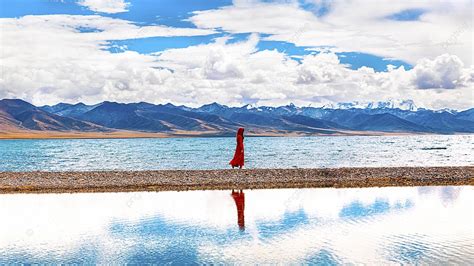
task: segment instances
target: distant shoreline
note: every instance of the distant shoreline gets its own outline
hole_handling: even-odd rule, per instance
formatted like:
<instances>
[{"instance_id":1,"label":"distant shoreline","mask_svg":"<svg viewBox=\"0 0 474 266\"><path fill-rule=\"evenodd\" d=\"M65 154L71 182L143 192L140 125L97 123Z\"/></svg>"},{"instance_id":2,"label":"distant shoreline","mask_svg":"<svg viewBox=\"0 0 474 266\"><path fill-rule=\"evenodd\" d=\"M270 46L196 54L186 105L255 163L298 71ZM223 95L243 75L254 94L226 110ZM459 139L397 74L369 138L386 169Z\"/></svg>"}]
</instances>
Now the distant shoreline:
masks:
<instances>
[{"instance_id":1,"label":"distant shoreline","mask_svg":"<svg viewBox=\"0 0 474 266\"><path fill-rule=\"evenodd\" d=\"M239 170L235 169L217 170L168 170L146 171L97 171L75 172L0 172L0 193L67 193L90 192L163 191L246 189L297 188L309 188L332 187L338 188L353 187L419 186L441 186L474 185L474 166L465 166L461 167L389 167L367 168L326 168L304 169L249 169Z\"/></svg>"},{"instance_id":2,"label":"distant shoreline","mask_svg":"<svg viewBox=\"0 0 474 266\"><path fill-rule=\"evenodd\" d=\"M124 131L100 132L72 132L50 131L26 131L16 132L0 131L0 140L33 139L122 139L145 138L181 138L204 137L234 137L236 133L214 132L178 132L174 133L150 132ZM251 132L246 134L246 136L255 137L297 137L320 136L392 136L415 135L473 135L468 133L444 134L417 133L411 132L387 132L365 131L355 132L351 131L343 134L324 134L316 133L312 134L299 132L288 132L284 133L278 132Z\"/></svg>"}]
</instances>

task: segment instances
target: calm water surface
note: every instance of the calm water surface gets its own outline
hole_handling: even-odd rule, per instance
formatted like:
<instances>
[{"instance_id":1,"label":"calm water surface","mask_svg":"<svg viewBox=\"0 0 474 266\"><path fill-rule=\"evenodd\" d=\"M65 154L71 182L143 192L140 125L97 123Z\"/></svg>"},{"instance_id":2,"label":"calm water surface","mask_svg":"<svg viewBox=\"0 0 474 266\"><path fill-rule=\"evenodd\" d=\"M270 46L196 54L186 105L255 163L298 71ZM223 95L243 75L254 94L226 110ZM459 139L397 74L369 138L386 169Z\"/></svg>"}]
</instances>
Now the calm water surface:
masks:
<instances>
[{"instance_id":1,"label":"calm water surface","mask_svg":"<svg viewBox=\"0 0 474 266\"><path fill-rule=\"evenodd\" d=\"M142 170L165 169L206 169L227 168L235 148L235 138L169 138L165 139L135 139L41 140L0 140L0 171L63 170ZM370 166L413 166L474 165L474 135L428 135L424 136L398 136L300 137L296 138L280 137L276 138L250 137L245 138L246 168L290 168L294 167L307 168L315 167Z\"/></svg>"},{"instance_id":2,"label":"calm water surface","mask_svg":"<svg viewBox=\"0 0 474 266\"><path fill-rule=\"evenodd\" d=\"M79 194L0 195L0 264L23 263L103 263L112 264L157 262L178 264L189 263L282 263L286 264L313 263L325 265L352 264L426 264L430 265L451 264L474 265L474 215L472 205L474 201L474 187L413 187L397 188L244 190L243 194L227 191L159 192Z\"/></svg>"}]
</instances>

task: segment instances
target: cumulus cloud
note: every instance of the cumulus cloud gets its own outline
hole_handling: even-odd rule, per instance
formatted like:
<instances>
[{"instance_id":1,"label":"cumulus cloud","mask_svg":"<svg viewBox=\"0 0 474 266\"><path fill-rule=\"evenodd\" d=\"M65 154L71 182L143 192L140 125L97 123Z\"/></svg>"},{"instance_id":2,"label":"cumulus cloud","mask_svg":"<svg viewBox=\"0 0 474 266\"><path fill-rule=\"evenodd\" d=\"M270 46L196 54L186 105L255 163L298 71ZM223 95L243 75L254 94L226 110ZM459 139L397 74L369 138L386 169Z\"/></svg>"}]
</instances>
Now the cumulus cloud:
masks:
<instances>
[{"instance_id":1,"label":"cumulus cloud","mask_svg":"<svg viewBox=\"0 0 474 266\"><path fill-rule=\"evenodd\" d=\"M323 53L318 55L312 55L304 57L302 64L297 68L298 76L297 83L306 84L317 83L321 83L336 82L342 78L344 72L348 71L340 62L336 54L332 53Z\"/></svg>"},{"instance_id":2,"label":"cumulus cloud","mask_svg":"<svg viewBox=\"0 0 474 266\"><path fill-rule=\"evenodd\" d=\"M81 0L77 2L78 4L86 7L93 11L105 13L119 13L128 11L128 8L130 4L124 0Z\"/></svg>"},{"instance_id":3,"label":"cumulus cloud","mask_svg":"<svg viewBox=\"0 0 474 266\"><path fill-rule=\"evenodd\" d=\"M95 16L52 15L50 16L27 16L19 18L8 18L0 19L0 27L2 31L0 42L2 46L1 56L2 74L0 78L0 91L2 97L18 97L37 103L49 103L57 101L65 101L72 102L80 100L93 101L107 98L124 101L135 101L138 89L156 85L166 76L169 70L157 69L153 68L155 57L140 54L130 51L119 53L112 53L106 50L109 40L116 40L160 36L185 36L206 35L214 32L200 29L173 28L162 26L146 26L140 27L124 20ZM80 32L80 27L93 28L94 32Z\"/></svg>"},{"instance_id":4,"label":"cumulus cloud","mask_svg":"<svg viewBox=\"0 0 474 266\"><path fill-rule=\"evenodd\" d=\"M420 89L453 89L459 86L465 86L467 81L463 72L468 71L463 69L463 62L455 55L444 54L437 57L433 60L425 59L422 60L413 68L414 80L415 85Z\"/></svg>"},{"instance_id":5,"label":"cumulus cloud","mask_svg":"<svg viewBox=\"0 0 474 266\"><path fill-rule=\"evenodd\" d=\"M374 2L365 0L343 1L337 1L305 0L304 4L315 7L304 10L299 5L299 1L280 1L269 3L264 3L256 1L245 1L217 9L195 12L189 20L201 28L214 29L218 28L233 33L242 33L255 32L267 34L266 40L284 41L293 43L299 46L320 47L327 47L340 52L351 52L355 51L378 55L383 57L400 59L413 64L424 57L431 58L446 53L456 55L467 65L472 64L472 4L471 0L449 1L397 1L385 0ZM390 16L404 11L413 9L424 10L418 20L402 21L389 18ZM323 7L328 10L323 15L318 14Z\"/></svg>"},{"instance_id":6,"label":"cumulus cloud","mask_svg":"<svg viewBox=\"0 0 474 266\"><path fill-rule=\"evenodd\" d=\"M245 2L217 10L196 12L190 20L199 28L175 28L158 25L150 26L139 26L129 21L100 16L50 15L0 19L1 66L0 85L0 98L22 98L39 105L82 101L90 104L106 100L125 102L146 101L156 103L171 103L197 106L214 101L233 106L251 103L259 105L282 105L292 102L298 105L318 106L333 102L362 101L379 101L389 99L412 99L419 107L464 109L472 107L473 98L474 68L461 53L439 53L422 47L424 39L418 37L402 38L396 41L388 33L384 35L375 29L373 36L358 34L347 30L348 21L359 21L361 15L369 22L371 14L345 14L349 17L341 21L331 17L331 11L320 18L294 4L264 4L252 2ZM266 34L251 34L247 40L231 41L232 36L216 38L213 42L149 54L141 54L128 50L118 53L109 52L110 40L123 40L159 36L165 37L206 35L216 33L218 27L233 32L257 32ZM419 58L413 69L389 67L387 72L377 72L369 66L354 70L341 63L334 51L338 50L352 49L377 53L374 49L387 50L383 53L404 57L415 54L412 59ZM278 50L259 50L258 45L261 39L284 39L297 44L324 45L339 45L321 52L305 55L297 60ZM424 28L416 22L404 22L409 35L424 35ZM331 3L332 12L341 12L337 2ZM372 30L370 24L360 28L362 33ZM399 9L392 8L381 12L384 16ZM464 47L464 35L460 35L459 47ZM421 32L411 33L411 25ZM329 30L332 24L336 25L333 31ZM85 32L81 28L94 29ZM229 16L227 21L221 14ZM260 21L250 23L253 18ZM288 25L287 14L291 15ZM396 50L400 45L402 52ZM423 90L419 88L436 88ZM453 47L459 46L453 42Z\"/></svg>"},{"instance_id":7,"label":"cumulus cloud","mask_svg":"<svg viewBox=\"0 0 474 266\"><path fill-rule=\"evenodd\" d=\"M466 108L472 106L472 82L465 78L462 85L457 82L456 90L441 92L433 90L419 91L413 80L420 66L408 71L403 67L390 67L387 72L377 72L367 66L354 70L340 62L336 54L332 52L324 52L302 56L300 63L285 54L274 50L266 50L260 51L255 48L258 43L257 35L252 35L247 41L228 43L220 40L210 44L178 49L171 49L158 54L156 63L164 68L174 69L172 77L165 81L165 85L176 88L174 95L179 95L179 90L187 91L188 98L178 98L184 103L194 105L216 101L231 105L240 105L246 103L252 103L260 105L279 105L291 102L301 105L320 105L336 101L378 101L390 98L413 99L420 107L441 108L448 106L452 108ZM209 60L218 65L226 66L217 72L218 78L209 76ZM426 71L440 72L440 68L435 64L423 66ZM445 80L455 83L456 75L445 75ZM238 68L238 75L228 71L230 64ZM445 55L427 61L443 62ZM461 73L470 73L468 69L461 67ZM191 94L188 89L194 86ZM208 100L211 94L213 100Z\"/></svg>"}]
</instances>

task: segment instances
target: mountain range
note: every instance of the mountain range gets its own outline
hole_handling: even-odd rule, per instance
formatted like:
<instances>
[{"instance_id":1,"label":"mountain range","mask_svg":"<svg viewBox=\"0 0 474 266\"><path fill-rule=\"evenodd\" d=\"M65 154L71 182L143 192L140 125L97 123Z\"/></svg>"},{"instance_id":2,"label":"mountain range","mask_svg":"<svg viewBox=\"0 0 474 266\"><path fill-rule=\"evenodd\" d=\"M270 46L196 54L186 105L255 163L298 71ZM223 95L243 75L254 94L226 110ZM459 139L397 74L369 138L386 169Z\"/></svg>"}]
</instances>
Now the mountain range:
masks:
<instances>
[{"instance_id":1,"label":"mountain range","mask_svg":"<svg viewBox=\"0 0 474 266\"><path fill-rule=\"evenodd\" d=\"M0 132L28 131L63 132L100 132L104 133L120 131L175 134L232 135L238 127L245 127L250 134L273 135L293 133L303 135L326 134L331 135L372 134L388 132L393 133L422 133L441 134L474 133L474 108L463 111L449 110L431 110L418 107L410 100L367 103L343 103L318 107L298 107L292 104L276 107L247 105L240 107L230 107L216 103L207 104L197 108L167 104L154 104L143 102L126 104L106 101L95 105L59 103L55 105L36 106L19 99L2 99L0 103Z\"/></svg>"}]
</instances>

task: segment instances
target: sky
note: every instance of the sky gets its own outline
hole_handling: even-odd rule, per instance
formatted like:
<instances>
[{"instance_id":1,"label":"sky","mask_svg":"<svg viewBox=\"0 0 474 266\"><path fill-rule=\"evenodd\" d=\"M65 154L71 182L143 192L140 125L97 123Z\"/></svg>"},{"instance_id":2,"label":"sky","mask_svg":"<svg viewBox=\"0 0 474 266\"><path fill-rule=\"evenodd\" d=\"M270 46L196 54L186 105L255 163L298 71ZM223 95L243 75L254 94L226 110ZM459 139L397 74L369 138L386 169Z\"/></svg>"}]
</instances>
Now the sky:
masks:
<instances>
[{"instance_id":1,"label":"sky","mask_svg":"<svg viewBox=\"0 0 474 266\"><path fill-rule=\"evenodd\" d=\"M168 103L194 107L214 102L231 106L240 106L246 104L276 106L293 103L299 106L319 106L340 102L364 102L412 99L418 107L437 109L449 108L461 110L474 107L473 0L441 1L342 0L254 1L128 0L0 0L0 98L21 98L37 105L54 104L59 102L95 104L102 101Z\"/></svg>"}]
</instances>

